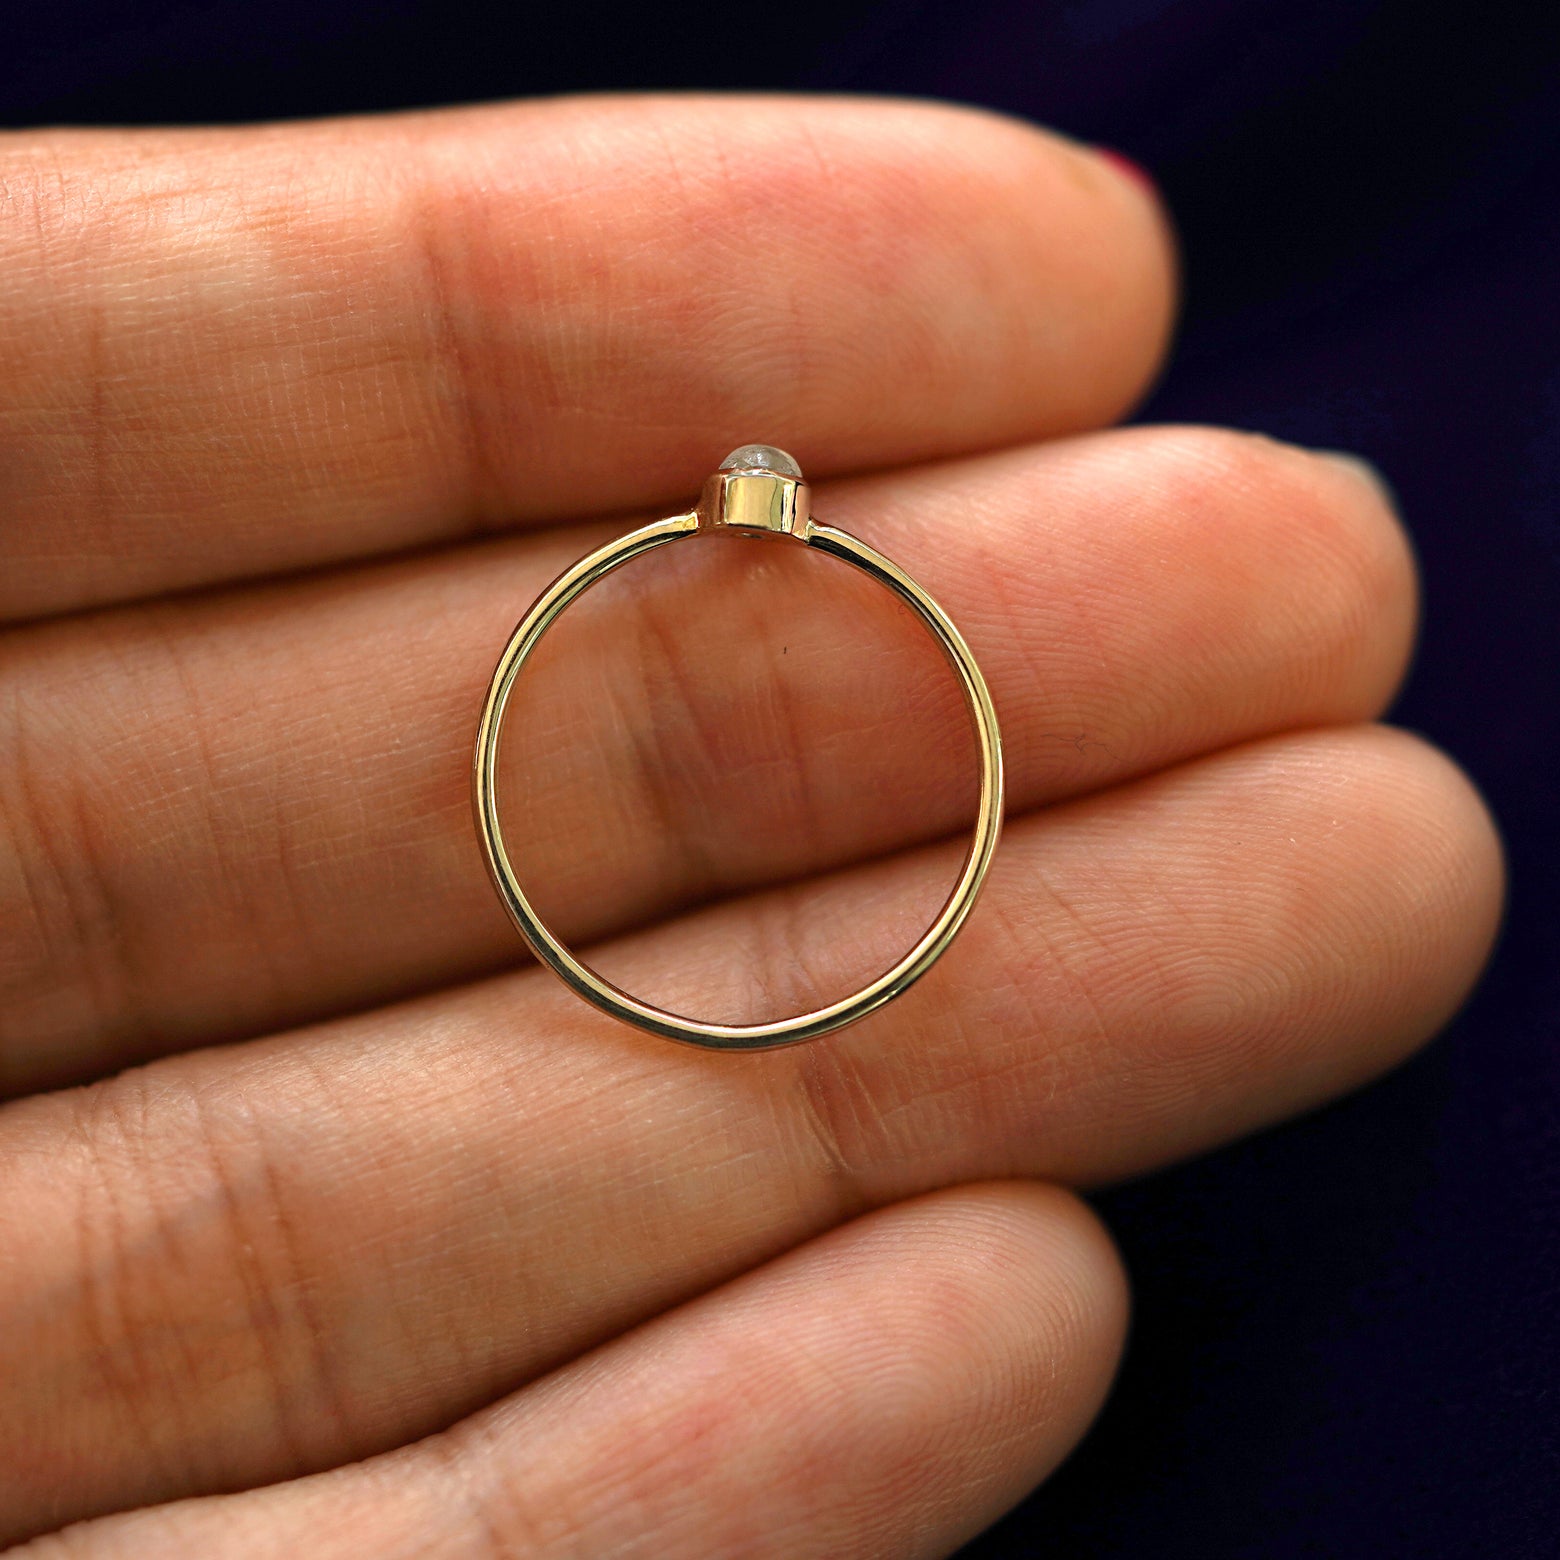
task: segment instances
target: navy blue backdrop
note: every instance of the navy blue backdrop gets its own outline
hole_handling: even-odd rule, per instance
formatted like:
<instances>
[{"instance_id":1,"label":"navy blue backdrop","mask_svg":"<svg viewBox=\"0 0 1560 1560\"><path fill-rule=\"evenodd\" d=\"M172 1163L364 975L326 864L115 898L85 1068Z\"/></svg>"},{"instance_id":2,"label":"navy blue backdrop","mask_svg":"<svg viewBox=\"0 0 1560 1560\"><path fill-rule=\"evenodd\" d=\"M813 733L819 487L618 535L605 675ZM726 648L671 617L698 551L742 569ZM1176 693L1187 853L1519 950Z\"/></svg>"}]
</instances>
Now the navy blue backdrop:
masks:
<instances>
[{"instance_id":1,"label":"navy blue backdrop","mask_svg":"<svg viewBox=\"0 0 1560 1560\"><path fill-rule=\"evenodd\" d=\"M1519 1560L1560 1555L1560 832L1554 800L1560 773L1560 7L1551 0L1453 5L1416 0L836 0L826 7L612 1L491 9L454 0L145 0L24 7L12 0L0 70L0 119L7 123L215 120L407 106L587 87L778 86L942 95L1024 114L1135 156L1163 185L1184 237L1189 301L1176 361L1142 416L1233 423L1309 444L1356 448L1380 464L1399 492L1422 559L1428 608L1423 646L1397 718L1430 734L1473 771L1504 825L1514 868L1509 923L1490 978L1451 1032L1401 1073L1334 1109L1099 1199L1125 1249L1139 1295L1135 1335L1119 1391L1090 1440L1050 1486L968 1550L969 1556L1050 1555L1108 1560L1300 1556Z\"/></svg>"}]
</instances>

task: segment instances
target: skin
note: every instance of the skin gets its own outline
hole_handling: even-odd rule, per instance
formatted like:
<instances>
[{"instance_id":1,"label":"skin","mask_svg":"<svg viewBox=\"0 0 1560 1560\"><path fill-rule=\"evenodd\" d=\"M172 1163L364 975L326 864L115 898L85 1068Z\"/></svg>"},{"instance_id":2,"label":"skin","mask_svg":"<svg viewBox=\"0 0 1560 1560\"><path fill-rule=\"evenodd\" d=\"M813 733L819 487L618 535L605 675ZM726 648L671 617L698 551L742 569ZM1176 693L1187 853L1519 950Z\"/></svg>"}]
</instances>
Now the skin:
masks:
<instances>
[{"instance_id":1,"label":"skin","mask_svg":"<svg viewBox=\"0 0 1560 1560\"><path fill-rule=\"evenodd\" d=\"M1446 1022L1480 970L1500 911L1500 847L1469 781L1423 741L1375 723L1402 677L1416 618L1412 557L1385 491L1357 467L1246 434L1192 427L1111 430L1161 364L1175 304L1172 239L1151 193L1091 150L995 116L925 104L682 97L586 99L233 131L23 133L0 153L0 1487L0 1537L31 1557L942 1556L990 1522L1065 1457L1105 1397L1126 1330L1126 1282L1107 1235L1078 1195L1316 1106L1394 1066ZM727 448L754 438L794 450L815 483L814 509L901 561L954 616L987 673L1003 723L1012 807L998 864L961 940L911 994L851 1029L790 1051L716 1057L617 1027L530 964L487 884L468 818L467 774L476 708L506 633L551 574L632 519L682 506ZM523 872L552 923L615 980L684 1012L746 1022L836 996L895 958L954 876L973 797L966 718L937 652L866 581L785 543L700 540L625 571L567 616L517 696L505 794Z\"/></svg>"}]
</instances>

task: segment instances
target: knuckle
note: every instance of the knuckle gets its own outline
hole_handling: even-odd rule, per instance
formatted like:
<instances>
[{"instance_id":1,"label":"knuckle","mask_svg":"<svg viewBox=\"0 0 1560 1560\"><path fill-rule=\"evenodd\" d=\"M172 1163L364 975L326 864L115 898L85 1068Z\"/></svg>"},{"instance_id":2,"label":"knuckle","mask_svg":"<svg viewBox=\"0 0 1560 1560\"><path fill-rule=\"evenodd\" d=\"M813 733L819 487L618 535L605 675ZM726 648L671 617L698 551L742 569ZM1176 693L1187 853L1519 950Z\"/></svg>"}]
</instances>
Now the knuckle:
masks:
<instances>
[{"instance_id":1,"label":"knuckle","mask_svg":"<svg viewBox=\"0 0 1560 1560\"><path fill-rule=\"evenodd\" d=\"M55 259L54 246L61 238L87 225L93 204L85 181L72 176L71 166L48 137L30 137L10 144L0 158L0 229L9 266L47 266Z\"/></svg>"},{"instance_id":2,"label":"knuckle","mask_svg":"<svg viewBox=\"0 0 1560 1560\"><path fill-rule=\"evenodd\" d=\"M688 892L703 895L745 883L761 870L777 839L792 842L797 859L814 860L825 854L830 825L816 749L806 733L816 714L802 675L786 652L787 633L796 634L796 619L786 610L807 582L776 562L757 575L742 573L743 560L729 555L697 563L698 573L631 598L622 643L626 675L611 682L622 695L617 723L645 813L660 823ZM741 646L744 671L731 676L731 646ZM715 607L693 608L700 599L715 600Z\"/></svg>"},{"instance_id":3,"label":"knuckle","mask_svg":"<svg viewBox=\"0 0 1560 1560\"><path fill-rule=\"evenodd\" d=\"M873 1092L862 1069L852 1064L849 1046L825 1041L805 1046L793 1074L797 1114L815 1175L832 1188L837 1213L842 1217L862 1210L870 1201L867 1188L881 1170L885 1156L885 1139Z\"/></svg>"},{"instance_id":4,"label":"knuckle","mask_svg":"<svg viewBox=\"0 0 1560 1560\"><path fill-rule=\"evenodd\" d=\"M332 1431L339 1418L324 1342L308 1287L299 1280L306 1267L282 1169L243 1103L243 1085L214 1095L153 1065L80 1092L73 1135L84 1146L88 1169L80 1184L76 1220L80 1264L75 1303L78 1329L120 1412L171 1458L193 1443L222 1474L252 1473L246 1460L258 1455L267 1469L300 1470L314 1462L313 1440ZM245 1424L256 1437L244 1450L225 1444L199 1428L214 1421Z\"/></svg>"},{"instance_id":5,"label":"knuckle","mask_svg":"<svg viewBox=\"0 0 1560 1560\"><path fill-rule=\"evenodd\" d=\"M57 1068L75 1036L101 1026L108 1014L125 1005L129 971L114 887L104 864L94 812L79 787L80 766L61 760L71 741L52 712L52 701L29 694L25 671L0 667L6 685L0 707L0 976L0 1097L32 1084L33 1057L46 1053Z\"/></svg>"}]
</instances>

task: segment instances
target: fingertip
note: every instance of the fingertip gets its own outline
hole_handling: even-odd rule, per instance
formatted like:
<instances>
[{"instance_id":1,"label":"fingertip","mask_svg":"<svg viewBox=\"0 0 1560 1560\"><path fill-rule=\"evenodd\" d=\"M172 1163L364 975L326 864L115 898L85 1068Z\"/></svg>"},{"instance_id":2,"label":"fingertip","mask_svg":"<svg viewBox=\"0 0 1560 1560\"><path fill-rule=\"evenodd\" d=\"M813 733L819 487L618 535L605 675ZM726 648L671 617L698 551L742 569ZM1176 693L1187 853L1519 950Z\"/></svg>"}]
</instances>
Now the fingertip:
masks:
<instances>
[{"instance_id":1,"label":"fingertip","mask_svg":"<svg viewBox=\"0 0 1560 1560\"><path fill-rule=\"evenodd\" d=\"M1377 804L1384 820L1400 820L1399 862L1414 864L1416 880L1422 885L1411 907L1419 935L1412 953L1419 968L1411 1044L1438 1032L1467 998L1485 968L1496 943L1504 913L1508 872L1505 848L1497 820L1472 777L1443 749L1414 731L1379 725L1363 733L1381 751Z\"/></svg>"},{"instance_id":2,"label":"fingertip","mask_svg":"<svg viewBox=\"0 0 1560 1560\"><path fill-rule=\"evenodd\" d=\"M967 1216L991 1219L1035 1280L1031 1300L1039 1306L1054 1306L1059 1297L1066 1297L1068 1324L1088 1354L1113 1361L1124 1340L1130 1308L1128 1277L1118 1247L1102 1219L1088 1203L1068 1189L1052 1183L1025 1180L994 1182L965 1187L950 1196L959 1199Z\"/></svg>"},{"instance_id":3,"label":"fingertip","mask_svg":"<svg viewBox=\"0 0 1560 1560\"><path fill-rule=\"evenodd\" d=\"M1125 154L1110 147L1095 145L1095 153L1141 191L1157 201L1160 197L1157 183L1151 174L1140 164Z\"/></svg>"},{"instance_id":4,"label":"fingertip","mask_svg":"<svg viewBox=\"0 0 1560 1560\"><path fill-rule=\"evenodd\" d=\"M1070 1450L1099 1412L1118 1369L1130 1316L1129 1284L1120 1253L1101 1219L1080 1197L1057 1185L1032 1181L997 1181L964 1186L918 1198L880 1216L887 1230L896 1216L919 1248L911 1265L919 1274L916 1327L927 1335L926 1355L950 1380L959 1373L958 1356L987 1379L981 1415L990 1427L993 1447L1017 1441L1028 1449L1020 1467L1008 1466L1018 1492L1043 1478ZM961 1331L971 1340L960 1347Z\"/></svg>"}]
</instances>

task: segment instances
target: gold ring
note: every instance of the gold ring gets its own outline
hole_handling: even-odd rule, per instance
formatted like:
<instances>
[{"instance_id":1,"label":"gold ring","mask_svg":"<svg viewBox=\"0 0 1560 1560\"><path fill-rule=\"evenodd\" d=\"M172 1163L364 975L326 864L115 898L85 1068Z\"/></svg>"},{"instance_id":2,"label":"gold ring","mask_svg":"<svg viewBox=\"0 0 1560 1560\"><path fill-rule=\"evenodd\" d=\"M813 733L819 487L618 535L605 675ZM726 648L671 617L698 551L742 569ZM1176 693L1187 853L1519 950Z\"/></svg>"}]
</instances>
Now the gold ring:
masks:
<instances>
[{"instance_id":1,"label":"gold ring","mask_svg":"<svg viewBox=\"0 0 1560 1560\"><path fill-rule=\"evenodd\" d=\"M542 592L513 632L495 669L479 722L474 755L473 798L476 826L492 880L508 913L535 954L584 999L615 1018L668 1039L723 1051L763 1049L811 1039L855 1022L902 994L942 955L966 921L992 861L1000 831L1003 806L1003 770L998 722L987 685L962 635L932 597L894 563L848 532L817 523L810 514L809 489L794 458L767 445L745 445L732 453L706 482L696 508L640 527L577 561ZM981 793L972 840L959 879L930 927L898 963L858 992L811 1012L765 1023L734 1025L698 1022L641 1002L586 967L543 923L520 885L505 846L496 797L499 732L517 676L551 624L588 588L627 562L664 545L706 531L724 530L755 536L790 538L847 562L888 587L932 632L960 679L978 739Z\"/></svg>"}]
</instances>

